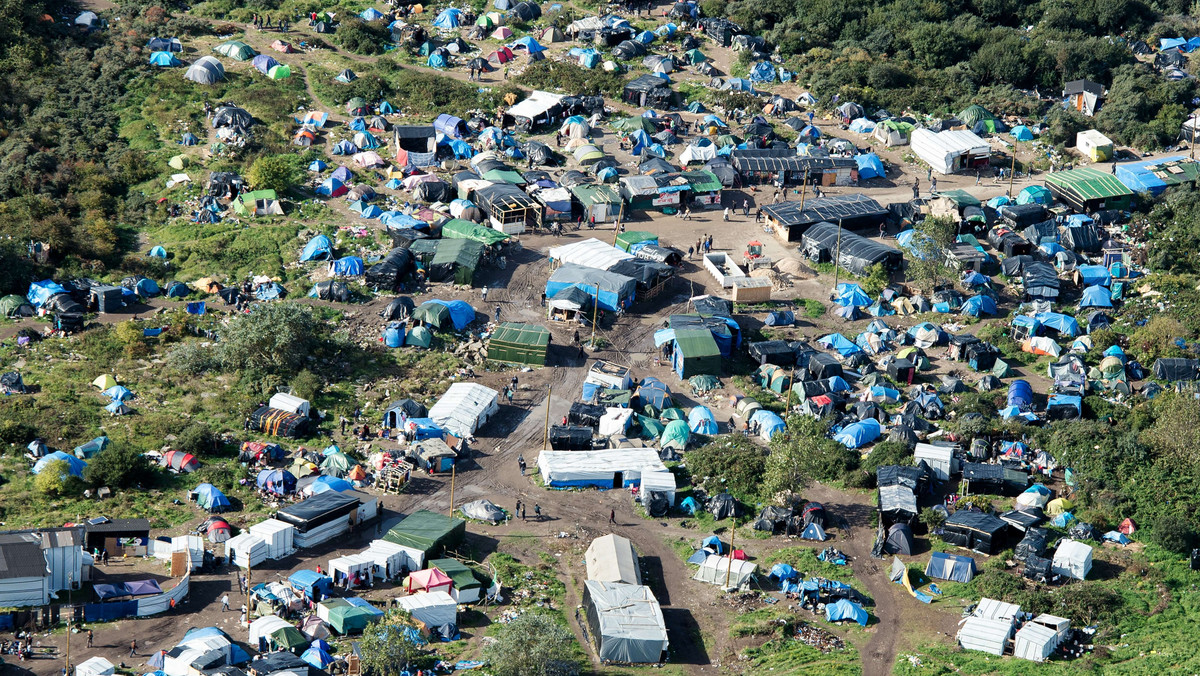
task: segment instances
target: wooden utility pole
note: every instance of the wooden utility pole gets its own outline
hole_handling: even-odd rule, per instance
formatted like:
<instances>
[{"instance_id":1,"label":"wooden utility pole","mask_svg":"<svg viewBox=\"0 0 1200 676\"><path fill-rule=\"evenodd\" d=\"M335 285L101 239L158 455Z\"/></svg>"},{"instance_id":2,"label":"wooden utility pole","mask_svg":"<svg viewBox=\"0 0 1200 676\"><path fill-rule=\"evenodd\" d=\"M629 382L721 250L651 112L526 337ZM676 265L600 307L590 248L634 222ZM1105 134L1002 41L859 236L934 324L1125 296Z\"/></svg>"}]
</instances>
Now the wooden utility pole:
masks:
<instances>
[{"instance_id":1,"label":"wooden utility pole","mask_svg":"<svg viewBox=\"0 0 1200 676\"><path fill-rule=\"evenodd\" d=\"M456 476L456 464L452 464L452 472L450 490L450 503L449 516L453 517L454 505L455 480Z\"/></svg>"},{"instance_id":2,"label":"wooden utility pole","mask_svg":"<svg viewBox=\"0 0 1200 676\"><path fill-rule=\"evenodd\" d=\"M66 607L68 614L67 622L65 658L65 674L71 674L73 670L71 665L70 646L70 642L73 625L73 605L68 604ZM68 574L68 593L71 593L73 586L73 572Z\"/></svg>"},{"instance_id":3,"label":"wooden utility pole","mask_svg":"<svg viewBox=\"0 0 1200 676\"><path fill-rule=\"evenodd\" d=\"M550 411L552 387L548 385L547 389L546 408L543 445L542 449L543 451L547 450L548 438L548 433L550 426Z\"/></svg>"},{"instance_id":4,"label":"wooden utility pole","mask_svg":"<svg viewBox=\"0 0 1200 676\"><path fill-rule=\"evenodd\" d=\"M248 627L251 620L251 596L250 598L251 590L252 560L249 553L247 555L246 580L245 587L246 591L245 606L245 619ZM257 646L251 646L256 649L257 649Z\"/></svg>"},{"instance_id":5,"label":"wooden utility pole","mask_svg":"<svg viewBox=\"0 0 1200 676\"><path fill-rule=\"evenodd\" d=\"M800 205L800 211L803 212L805 204L806 197L807 185L809 177L809 169L806 167L804 175L804 179L802 183L802 187Z\"/></svg>"},{"instance_id":6,"label":"wooden utility pole","mask_svg":"<svg viewBox=\"0 0 1200 676\"><path fill-rule=\"evenodd\" d=\"M598 314L599 296L600 291L598 283L596 285L596 295L594 301L592 331L590 341L594 351L595 349L595 337Z\"/></svg>"},{"instance_id":7,"label":"wooden utility pole","mask_svg":"<svg viewBox=\"0 0 1200 676\"><path fill-rule=\"evenodd\" d=\"M1192 127L1191 132L1191 140L1189 154L1190 159L1195 159L1196 132L1197 120L1194 112L1189 118Z\"/></svg>"},{"instance_id":8,"label":"wooden utility pole","mask_svg":"<svg viewBox=\"0 0 1200 676\"><path fill-rule=\"evenodd\" d=\"M792 397L792 393L795 381L795 366L792 367L788 390L788 395L785 410L785 423L786 421L786 416L790 414L790 404Z\"/></svg>"}]
</instances>

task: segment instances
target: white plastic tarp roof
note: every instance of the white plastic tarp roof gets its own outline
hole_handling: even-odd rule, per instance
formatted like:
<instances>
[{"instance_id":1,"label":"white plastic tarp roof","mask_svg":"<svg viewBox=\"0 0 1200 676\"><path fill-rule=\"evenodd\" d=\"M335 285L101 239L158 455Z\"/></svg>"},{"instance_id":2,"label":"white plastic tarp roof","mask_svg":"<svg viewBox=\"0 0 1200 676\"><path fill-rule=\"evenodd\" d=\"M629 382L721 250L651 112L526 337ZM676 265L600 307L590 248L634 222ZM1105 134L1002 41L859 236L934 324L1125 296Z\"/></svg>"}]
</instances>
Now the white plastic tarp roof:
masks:
<instances>
[{"instance_id":1,"label":"white plastic tarp roof","mask_svg":"<svg viewBox=\"0 0 1200 676\"><path fill-rule=\"evenodd\" d=\"M634 585L641 584L640 569L638 563L638 556L629 539L615 534L609 534L595 539L585 552L585 561L588 581L619 583Z\"/></svg>"},{"instance_id":2,"label":"white plastic tarp roof","mask_svg":"<svg viewBox=\"0 0 1200 676\"><path fill-rule=\"evenodd\" d=\"M515 117L524 117L532 120L543 114L556 105L560 103L565 96L542 91L533 91L527 98L508 109L505 114Z\"/></svg>"},{"instance_id":3,"label":"white plastic tarp roof","mask_svg":"<svg viewBox=\"0 0 1200 676\"><path fill-rule=\"evenodd\" d=\"M611 407L606 410L606 414L600 419L598 431L600 435L605 436L624 433L628 430L631 418L634 413L632 409L617 407Z\"/></svg>"},{"instance_id":4,"label":"white plastic tarp roof","mask_svg":"<svg viewBox=\"0 0 1200 676\"><path fill-rule=\"evenodd\" d=\"M665 466L654 449L620 449L600 451L542 451L538 458L538 467L544 482L549 485L555 485L612 480L615 473L623 473L625 482L639 480L643 471L666 471Z\"/></svg>"},{"instance_id":5,"label":"white plastic tarp roof","mask_svg":"<svg viewBox=\"0 0 1200 676\"><path fill-rule=\"evenodd\" d=\"M362 554L371 558L377 567L384 570L390 563L392 576L399 574L400 567L407 566L409 570L421 570L424 566L424 551L383 540L374 540Z\"/></svg>"},{"instance_id":6,"label":"white plastic tarp roof","mask_svg":"<svg viewBox=\"0 0 1200 676\"><path fill-rule=\"evenodd\" d=\"M271 634L280 629L292 625L276 615L267 615L253 621L249 627L249 642L251 646L259 646L259 637L270 637Z\"/></svg>"},{"instance_id":7,"label":"white plastic tarp roof","mask_svg":"<svg viewBox=\"0 0 1200 676\"><path fill-rule=\"evenodd\" d=\"M111 676L114 672L114 665L103 657L96 656L91 658L77 666L75 670L76 676Z\"/></svg>"},{"instance_id":8,"label":"white plastic tarp roof","mask_svg":"<svg viewBox=\"0 0 1200 676\"><path fill-rule=\"evenodd\" d=\"M550 249L550 258L562 264L573 264L594 269L607 270L621 261L634 258L634 256L596 238L590 238L582 241Z\"/></svg>"},{"instance_id":9,"label":"white plastic tarp roof","mask_svg":"<svg viewBox=\"0 0 1200 676\"><path fill-rule=\"evenodd\" d=\"M461 438L470 436L498 410L498 393L494 390L475 383L461 383L454 383L429 411L429 417L440 426Z\"/></svg>"},{"instance_id":10,"label":"white plastic tarp roof","mask_svg":"<svg viewBox=\"0 0 1200 676\"><path fill-rule=\"evenodd\" d=\"M1092 559L1093 551L1092 547L1077 541L1069 539L1063 539L1059 544L1052 561L1052 571L1057 574L1072 578L1081 580L1085 579L1092 566Z\"/></svg>"},{"instance_id":11,"label":"white plastic tarp roof","mask_svg":"<svg viewBox=\"0 0 1200 676\"><path fill-rule=\"evenodd\" d=\"M695 162L704 162L713 159L717 156L717 149L716 145L711 143L703 146L697 145L690 145L679 155L679 159L682 164L689 164Z\"/></svg>"},{"instance_id":12,"label":"white plastic tarp roof","mask_svg":"<svg viewBox=\"0 0 1200 676\"><path fill-rule=\"evenodd\" d=\"M732 559L722 556L708 556L699 568L693 579L724 587L728 578L728 586L734 588L747 588L757 568L756 564L747 561Z\"/></svg>"},{"instance_id":13,"label":"white plastic tarp roof","mask_svg":"<svg viewBox=\"0 0 1200 676\"><path fill-rule=\"evenodd\" d=\"M1011 623L1020 612L1020 607L1019 605L982 597L972 614L973 617L986 619L1007 621Z\"/></svg>"},{"instance_id":14,"label":"white plastic tarp roof","mask_svg":"<svg viewBox=\"0 0 1200 676\"><path fill-rule=\"evenodd\" d=\"M431 627L439 627L449 624L456 623L456 612L457 604L446 591L436 591L399 597L395 599L398 606L411 614L416 619Z\"/></svg>"},{"instance_id":15,"label":"white plastic tarp roof","mask_svg":"<svg viewBox=\"0 0 1200 676\"><path fill-rule=\"evenodd\" d=\"M661 607L647 586L609 583L589 580L585 583L590 601L595 610L597 639L601 660L622 663L654 663L659 661L663 652L668 648L668 639Z\"/></svg>"},{"instance_id":16,"label":"white plastic tarp roof","mask_svg":"<svg viewBox=\"0 0 1200 676\"><path fill-rule=\"evenodd\" d=\"M268 407L290 412L300 415L308 415L310 405L308 401L292 395L284 393L277 393L271 397L268 403Z\"/></svg>"},{"instance_id":17,"label":"white plastic tarp roof","mask_svg":"<svg viewBox=\"0 0 1200 676\"><path fill-rule=\"evenodd\" d=\"M964 649L981 651L999 656L1003 655L1005 646L1008 639L1012 634L1013 626L1011 621L988 619L977 617L969 617L963 623L958 633L958 641Z\"/></svg>"},{"instance_id":18,"label":"white plastic tarp roof","mask_svg":"<svg viewBox=\"0 0 1200 676\"><path fill-rule=\"evenodd\" d=\"M674 506L676 487L675 475L668 470L666 471L647 471L642 473L640 493L643 495L650 491L658 492L666 494L671 506Z\"/></svg>"},{"instance_id":19,"label":"white plastic tarp roof","mask_svg":"<svg viewBox=\"0 0 1200 676\"><path fill-rule=\"evenodd\" d=\"M934 171L945 174L952 173L955 169L955 159L963 155L984 156L990 154L990 148L986 141L970 131L962 130L949 130L941 132L933 132L927 129L918 129L913 131L910 144L913 152L930 165Z\"/></svg>"},{"instance_id":20,"label":"white plastic tarp roof","mask_svg":"<svg viewBox=\"0 0 1200 676\"><path fill-rule=\"evenodd\" d=\"M1042 662L1053 654L1059 642L1059 634L1055 630L1043 625L1031 622L1025 624L1016 634L1014 644L1014 656L1020 658L1037 662Z\"/></svg>"}]
</instances>

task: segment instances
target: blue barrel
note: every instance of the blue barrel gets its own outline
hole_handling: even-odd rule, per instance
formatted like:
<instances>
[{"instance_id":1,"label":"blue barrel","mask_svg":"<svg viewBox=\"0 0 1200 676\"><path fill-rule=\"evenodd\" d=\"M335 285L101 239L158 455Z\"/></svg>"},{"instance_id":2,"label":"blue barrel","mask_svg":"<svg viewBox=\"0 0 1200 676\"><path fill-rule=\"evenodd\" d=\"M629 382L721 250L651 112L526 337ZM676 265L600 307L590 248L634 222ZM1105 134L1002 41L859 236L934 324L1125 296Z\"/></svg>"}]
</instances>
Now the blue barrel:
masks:
<instances>
[{"instance_id":1,"label":"blue barrel","mask_svg":"<svg viewBox=\"0 0 1200 676\"><path fill-rule=\"evenodd\" d=\"M383 340L386 347L391 348L398 348L402 347L404 343L405 333L403 327L395 324L393 324L384 329L383 336Z\"/></svg>"}]
</instances>

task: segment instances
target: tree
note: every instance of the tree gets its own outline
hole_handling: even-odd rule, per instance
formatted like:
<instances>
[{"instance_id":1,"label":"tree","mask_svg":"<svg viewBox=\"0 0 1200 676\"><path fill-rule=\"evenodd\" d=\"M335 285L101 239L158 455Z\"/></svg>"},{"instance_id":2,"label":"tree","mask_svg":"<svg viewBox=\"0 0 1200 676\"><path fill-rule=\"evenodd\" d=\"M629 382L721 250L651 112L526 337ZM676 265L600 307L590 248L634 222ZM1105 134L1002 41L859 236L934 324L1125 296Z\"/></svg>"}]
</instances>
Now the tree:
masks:
<instances>
[{"instance_id":1,"label":"tree","mask_svg":"<svg viewBox=\"0 0 1200 676\"><path fill-rule=\"evenodd\" d=\"M66 460L55 460L46 464L34 480L34 487L38 492L48 496L61 496L73 492L78 483L78 479L70 473L70 467Z\"/></svg>"},{"instance_id":2,"label":"tree","mask_svg":"<svg viewBox=\"0 0 1200 676\"><path fill-rule=\"evenodd\" d=\"M1171 511L1163 514L1154 522L1151 535L1154 542L1165 549L1177 553L1187 553L1192 547L1195 541L1195 531L1192 525L1185 516L1176 511Z\"/></svg>"},{"instance_id":3,"label":"tree","mask_svg":"<svg viewBox=\"0 0 1200 676\"><path fill-rule=\"evenodd\" d=\"M296 303L274 303L257 307L253 313L237 315L230 323L219 346L217 359L225 371L248 371L253 378L268 375L288 380L308 364L308 359L323 343L326 337L325 327L314 315L310 308Z\"/></svg>"},{"instance_id":4,"label":"tree","mask_svg":"<svg viewBox=\"0 0 1200 676\"><path fill-rule=\"evenodd\" d=\"M95 455L84 470L84 479L93 486L128 487L146 484L153 476L153 470L144 456L134 447L126 445L120 445L107 448Z\"/></svg>"},{"instance_id":5,"label":"tree","mask_svg":"<svg viewBox=\"0 0 1200 676\"><path fill-rule=\"evenodd\" d=\"M736 497L755 502L760 496L766 456L765 451L742 435L716 437L711 443L686 453L686 467L690 472L695 485L707 485L712 493L727 491Z\"/></svg>"},{"instance_id":6,"label":"tree","mask_svg":"<svg viewBox=\"0 0 1200 676\"><path fill-rule=\"evenodd\" d=\"M257 158L250 167L248 174L249 183L256 189L267 189L272 190L281 195L293 186L304 180L304 173L292 155L270 155Z\"/></svg>"},{"instance_id":7,"label":"tree","mask_svg":"<svg viewBox=\"0 0 1200 676\"><path fill-rule=\"evenodd\" d=\"M789 416L787 423L787 433L773 437L770 444L771 452L767 458L762 480L767 496L771 497L801 492L812 480L828 481L842 479L847 471L857 468L858 454L826 437L830 422L804 416Z\"/></svg>"},{"instance_id":8,"label":"tree","mask_svg":"<svg viewBox=\"0 0 1200 676\"><path fill-rule=\"evenodd\" d=\"M496 642L485 648L484 657L490 666L490 672L496 676L573 676L581 672L578 661L565 656L572 655L576 648L573 634L548 612L530 611L519 615L499 631Z\"/></svg>"},{"instance_id":9,"label":"tree","mask_svg":"<svg viewBox=\"0 0 1200 676\"><path fill-rule=\"evenodd\" d=\"M1190 466L1200 460L1200 408L1190 396L1173 394L1160 397L1154 403L1155 423L1141 435L1141 440L1162 455L1174 461Z\"/></svg>"},{"instance_id":10,"label":"tree","mask_svg":"<svg viewBox=\"0 0 1200 676\"><path fill-rule=\"evenodd\" d=\"M180 451L199 457L212 453L218 442L219 438L209 427L203 424L197 423L188 426L179 434L176 440L176 445Z\"/></svg>"},{"instance_id":11,"label":"tree","mask_svg":"<svg viewBox=\"0 0 1200 676\"><path fill-rule=\"evenodd\" d=\"M1169 316L1159 314L1150 318L1145 325L1137 329L1129 338L1129 346L1134 356L1144 364L1151 364L1159 358L1180 356L1181 352L1174 342L1176 338L1187 336L1189 332L1179 321Z\"/></svg>"},{"instance_id":12,"label":"tree","mask_svg":"<svg viewBox=\"0 0 1200 676\"><path fill-rule=\"evenodd\" d=\"M908 278L919 285L923 283L930 290L950 273L946 264L949 251L956 241L957 225L947 217L929 217L914 225L914 233L908 267Z\"/></svg>"},{"instance_id":13,"label":"tree","mask_svg":"<svg viewBox=\"0 0 1200 676\"><path fill-rule=\"evenodd\" d=\"M304 369L293 379L290 384L293 394L307 400L312 400L322 391L324 383L321 378L308 369Z\"/></svg>"},{"instance_id":14,"label":"tree","mask_svg":"<svg viewBox=\"0 0 1200 676\"><path fill-rule=\"evenodd\" d=\"M874 296L880 293L887 287L890 282L890 276L887 270L881 262L870 266L866 269L866 273L859 281L860 285L868 295Z\"/></svg>"},{"instance_id":15,"label":"tree","mask_svg":"<svg viewBox=\"0 0 1200 676\"><path fill-rule=\"evenodd\" d=\"M417 632L408 613L393 609L379 622L373 625L370 630L363 633L360 643L361 662L365 672L385 676L392 676L406 669L413 660L421 655L420 646L411 638Z\"/></svg>"}]
</instances>

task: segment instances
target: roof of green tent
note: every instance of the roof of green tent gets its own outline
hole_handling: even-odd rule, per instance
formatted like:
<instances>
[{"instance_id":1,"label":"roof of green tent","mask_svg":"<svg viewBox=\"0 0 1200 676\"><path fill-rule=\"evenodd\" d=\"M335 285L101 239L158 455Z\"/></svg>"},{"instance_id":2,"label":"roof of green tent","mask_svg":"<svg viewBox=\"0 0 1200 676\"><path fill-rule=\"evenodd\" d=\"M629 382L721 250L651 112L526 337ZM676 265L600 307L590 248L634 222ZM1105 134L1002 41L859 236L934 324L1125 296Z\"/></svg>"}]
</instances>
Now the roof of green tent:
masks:
<instances>
[{"instance_id":1,"label":"roof of green tent","mask_svg":"<svg viewBox=\"0 0 1200 676\"><path fill-rule=\"evenodd\" d=\"M651 240L658 241L658 235L648 231L630 231L619 234L616 238L616 246L623 251L628 252L633 244Z\"/></svg>"},{"instance_id":2,"label":"roof of green tent","mask_svg":"<svg viewBox=\"0 0 1200 676\"><path fill-rule=\"evenodd\" d=\"M640 414L636 414L639 423L642 429L642 436L647 439L659 439L665 429L665 425L655 418L648 417Z\"/></svg>"},{"instance_id":3,"label":"roof of green tent","mask_svg":"<svg viewBox=\"0 0 1200 676\"><path fill-rule=\"evenodd\" d=\"M723 185L718 177L710 171L706 170L699 170L697 171L689 171L681 173L682 177L687 180L693 192L700 193L721 191L723 189Z\"/></svg>"},{"instance_id":4,"label":"roof of green tent","mask_svg":"<svg viewBox=\"0 0 1200 676\"><path fill-rule=\"evenodd\" d=\"M427 568L435 567L452 579L456 590L482 587L482 583L476 577L474 571L467 565L455 559L448 558L434 559L427 562Z\"/></svg>"},{"instance_id":5,"label":"roof of green tent","mask_svg":"<svg viewBox=\"0 0 1200 676\"><path fill-rule=\"evenodd\" d=\"M614 130L630 133L638 130L642 130L648 133L656 133L657 129L653 123L649 119L638 116L615 120L611 125Z\"/></svg>"},{"instance_id":6,"label":"roof of green tent","mask_svg":"<svg viewBox=\"0 0 1200 676\"><path fill-rule=\"evenodd\" d=\"M428 553L461 540L465 534L466 524L464 520L424 510L420 510L410 515L388 531L383 538L387 541L421 550Z\"/></svg>"},{"instance_id":7,"label":"roof of green tent","mask_svg":"<svg viewBox=\"0 0 1200 676\"><path fill-rule=\"evenodd\" d=\"M489 246L507 241L509 236L497 230L479 225L470 221L459 219L452 219L444 224L442 228L442 237L450 239L464 239L477 241Z\"/></svg>"},{"instance_id":8,"label":"roof of green tent","mask_svg":"<svg viewBox=\"0 0 1200 676\"><path fill-rule=\"evenodd\" d=\"M503 183L520 186L527 185L524 178L518 171L507 169L494 169L484 173L481 177L484 180L496 183Z\"/></svg>"},{"instance_id":9,"label":"roof of green tent","mask_svg":"<svg viewBox=\"0 0 1200 676\"><path fill-rule=\"evenodd\" d=\"M946 197L954 201L959 208L972 206L977 207L981 206L982 202L976 197L962 189L954 189L939 192L939 196Z\"/></svg>"},{"instance_id":10,"label":"roof of green tent","mask_svg":"<svg viewBox=\"0 0 1200 676\"><path fill-rule=\"evenodd\" d=\"M690 437L690 431L686 421L682 420L671 420L665 427L660 439L660 446L664 446L673 442L677 444L681 448L685 448Z\"/></svg>"},{"instance_id":11,"label":"roof of green tent","mask_svg":"<svg viewBox=\"0 0 1200 676\"><path fill-rule=\"evenodd\" d=\"M380 616L368 609L348 604L330 608L328 612L329 623L338 633L343 635L363 630L371 621Z\"/></svg>"},{"instance_id":12,"label":"roof of green tent","mask_svg":"<svg viewBox=\"0 0 1200 676\"><path fill-rule=\"evenodd\" d=\"M993 120L994 116L989 111L977 104L972 104L958 114L957 118L968 126L972 126L982 120Z\"/></svg>"},{"instance_id":13,"label":"roof of green tent","mask_svg":"<svg viewBox=\"0 0 1200 676\"><path fill-rule=\"evenodd\" d=\"M1099 171L1090 167L1081 167L1073 170L1056 172L1045 175L1045 181L1065 191L1071 191L1079 195L1086 200L1116 197L1132 195L1132 191L1117 179L1115 175Z\"/></svg>"},{"instance_id":14,"label":"roof of green tent","mask_svg":"<svg viewBox=\"0 0 1200 676\"><path fill-rule=\"evenodd\" d=\"M477 267L485 245L472 239L449 239L442 241L432 259L432 264L436 265L443 264L455 264L469 268L473 270Z\"/></svg>"},{"instance_id":15,"label":"roof of green tent","mask_svg":"<svg viewBox=\"0 0 1200 676\"><path fill-rule=\"evenodd\" d=\"M706 329L675 329L675 338L679 350L685 358L720 355L720 351L710 331Z\"/></svg>"},{"instance_id":16,"label":"roof of green tent","mask_svg":"<svg viewBox=\"0 0 1200 676\"><path fill-rule=\"evenodd\" d=\"M512 343L530 346L548 346L550 342L550 332L545 327L522 323L506 322L500 324L491 336L490 340L499 342Z\"/></svg>"},{"instance_id":17,"label":"roof of green tent","mask_svg":"<svg viewBox=\"0 0 1200 676\"><path fill-rule=\"evenodd\" d=\"M412 313L412 318L439 326L444 322L450 318L449 310L445 305L438 303L426 302L416 308Z\"/></svg>"}]
</instances>

